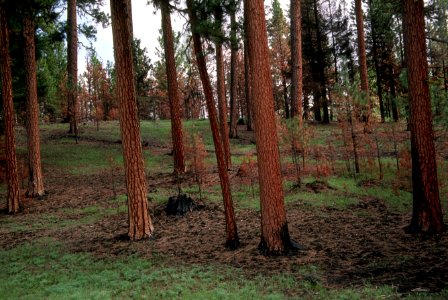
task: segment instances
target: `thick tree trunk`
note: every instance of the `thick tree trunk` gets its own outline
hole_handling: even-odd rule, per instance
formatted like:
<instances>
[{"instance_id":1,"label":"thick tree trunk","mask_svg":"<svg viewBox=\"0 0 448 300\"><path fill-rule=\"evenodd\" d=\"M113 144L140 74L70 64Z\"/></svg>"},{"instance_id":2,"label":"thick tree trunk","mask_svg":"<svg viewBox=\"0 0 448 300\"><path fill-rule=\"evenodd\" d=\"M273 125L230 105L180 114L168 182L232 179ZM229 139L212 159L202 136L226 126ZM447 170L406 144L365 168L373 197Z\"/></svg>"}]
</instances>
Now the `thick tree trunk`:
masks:
<instances>
[{"instance_id":1,"label":"thick tree trunk","mask_svg":"<svg viewBox=\"0 0 448 300\"><path fill-rule=\"evenodd\" d=\"M365 40L363 19L362 2L361 0L355 0L355 9L357 30L358 44L358 54L360 67L361 89L363 95L367 100L365 107L365 111L363 115L364 120L368 127L371 111L371 107L369 97L368 77Z\"/></svg>"},{"instance_id":2,"label":"thick tree trunk","mask_svg":"<svg viewBox=\"0 0 448 300\"><path fill-rule=\"evenodd\" d=\"M210 81L207 71L206 63L199 34L196 32L197 20L193 0L187 0L188 11L192 33L194 48L197 64L201 79L205 96L212 133L217 161L224 206L226 223L226 231L227 235L226 240L226 247L234 249L239 246L239 239L238 237L230 186L230 181L225 161L225 157L222 143L220 138L218 122L216 109L213 97L212 87Z\"/></svg>"},{"instance_id":3,"label":"thick tree trunk","mask_svg":"<svg viewBox=\"0 0 448 300\"><path fill-rule=\"evenodd\" d=\"M128 199L129 230L128 234L131 240L137 240L150 237L153 231L152 223L148 213L147 190L145 179L144 166L140 133L140 127L137 113L136 94L133 66L131 41L132 41L131 29L132 25L131 20L130 0L110 0L111 12L117 84L117 97L119 102L120 112L120 124L125 170Z\"/></svg>"},{"instance_id":4,"label":"thick tree trunk","mask_svg":"<svg viewBox=\"0 0 448 300\"><path fill-rule=\"evenodd\" d=\"M16 147L14 127L14 117L13 96L12 85L11 62L9 52L9 34L8 23L4 4L0 2L0 71L2 82L2 92L3 110L5 130L5 145L6 163L7 185L7 207L8 213L13 214L19 212L20 208L20 194L17 168Z\"/></svg>"},{"instance_id":5,"label":"thick tree trunk","mask_svg":"<svg viewBox=\"0 0 448 300\"><path fill-rule=\"evenodd\" d=\"M230 138L237 138L237 124L238 120L237 97L237 65L238 43L236 33L237 28L236 17L236 2L232 1L232 6L230 14L231 20L231 67L230 74L231 78L230 89L230 106L231 110L230 123Z\"/></svg>"},{"instance_id":6,"label":"thick tree trunk","mask_svg":"<svg viewBox=\"0 0 448 300\"><path fill-rule=\"evenodd\" d=\"M67 68L68 78L67 82L68 102L68 109L69 119L70 125L69 134L74 134L76 138L78 136L77 115L77 62L78 58L77 47L78 42L77 29L77 15L76 10L77 0L68 0L67 17L68 30L67 37Z\"/></svg>"},{"instance_id":7,"label":"thick tree trunk","mask_svg":"<svg viewBox=\"0 0 448 300\"><path fill-rule=\"evenodd\" d=\"M258 167L260 191L261 215L261 241L258 249L267 254L284 254L292 248L286 216L282 183L274 108L273 92L269 58L269 54L264 7L264 2L260 0L245 0L245 9L248 14L248 28L247 32L249 56L251 75L258 80L253 80L252 90L253 94L254 119Z\"/></svg>"},{"instance_id":8,"label":"thick tree trunk","mask_svg":"<svg viewBox=\"0 0 448 300\"><path fill-rule=\"evenodd\" d=\"M218 36L216 43L216 57L217 79L217 89L218 103L220 126L220 130L223 147L227 169L231 169L231 156L230 151L229 132L227 112L227 105L225 85L225 79L224 64L222 44L222 39ZM223 16L223 13L220 7L218 7L215 13L215 17L217 21L221 24ZM220 29L221 34L223 34L221 27Z\"/></svg>"},{"instance_id":9,"label":"thick tree trunk","mask_svg":"<svg viewBox=\"0 0 448 300\"><path fill-rule=\"evenodd\" d=\"M301 17L301 0L291 0L291 55L292 67L291 90L291 117L299 116L298 117L300 125L302 124L302 85L303 87L302 78L302 56Z\"/></svg>"},{"instance_id":10,"label":"thick tree trunk","mask_svg":"<svg viewBox=\"0 0 448 300\"><path fill-rule=\"evenodd\" d=\"M185 173L185 160L183 140L182 117L181 107L178 92L178 87L176 67L175 61L174 44L169 6L168 0L161 1L162 26L164 46L165 50L166 70L168 86L168 91L171 119L172 143L173 143L174 171L176 174Z\"/></svg>"},{"instance_id":11,"label":"thick tree trunk","mask_svg":"<svg viewBox=\"0 0 448 300\"><path fill-rule=\"evenodd\" d=\"M423 0L404 0L404 6L405 52L409 87L408 92L410 103L410 118L411 140L413 195L413 214L410 226L406 229L412 232L423 232L429 234L438 234L444 232L444 227L438 186L437 171L432 123L432 116L428 80L428 69L426 57L424 7Z\"/></svg>"},{"instance_id":12,"label":"thick tree trunk","mask_svg":"<svg viewBox=\"0 0 448 300\"><path fill-rule=\"evenodd\" d=\"M39 107L37 95L37 83L35 49L35 27L33 19L29 14L25 14L23 21L24 53L25 77L26 84L27 112L27 121L26 125L28 141L27 145L28 149L29 177L27 195L31 197L39 197L45 194L42 171L41 164L40 144L39 119Z\"/></svg>"}]
</instances>

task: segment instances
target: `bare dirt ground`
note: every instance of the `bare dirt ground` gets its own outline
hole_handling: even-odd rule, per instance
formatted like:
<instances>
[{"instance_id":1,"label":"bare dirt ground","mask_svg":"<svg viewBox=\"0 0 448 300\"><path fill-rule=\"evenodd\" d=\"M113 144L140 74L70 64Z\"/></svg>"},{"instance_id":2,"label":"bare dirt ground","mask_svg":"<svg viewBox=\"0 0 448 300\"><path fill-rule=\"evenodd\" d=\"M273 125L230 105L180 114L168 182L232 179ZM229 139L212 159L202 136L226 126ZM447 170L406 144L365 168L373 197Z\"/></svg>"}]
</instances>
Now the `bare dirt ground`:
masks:
<instances>
[{"instance_id":1,"label":"bare dirt ground","mask_svg":"<svg viewBox=\"0 0 448 300\"><path fill-rule=\"evenodd\" d=\"M135 254L150 258L154 255L165 257L170 264L184 264L201 265L218 264L239 268L249 276L289 273L298 278L314 282L320 281L325 286L338 288L366 285L391 285L397 287L399 291L405 293L418 289L436 292L446 287L448 283L448 237L428 238L405 234L403 228L410 222L410 215L392 212L380 200L366 197L347 209L323 208L314 208L299 202L286 206L290 232L293 239L308 248L294 255L282 257L268 257L261 255L257 249L259 241L259 215L255 210L239 209L236 213L241 247L234 251L224 249L225 233L224 214L221 206L205 202L205 207L181 217L166 216L163 205L150 204L150 211L155 228L154 236L150 240L131 242L125 239L127 231L127 216L125 212L105 217L95 223L58 228L57 224L51 229L42 229L25 232L7 233L1 229L0 247L5 250L41 237L51 237L61 241L70 251L90 253L98 258ZM72 210L89 206L100 206L104 208L113 208L117 205L108 201L112 196L109 177L102 175L68 175L63 170L47 169L45 173L48 193L46 200L27 200L25 211L14 217L16 223L25 222L29 218L56 212L61 208ZM152 188L164 184L171 179L153 174ZM306 266L317 266L318 273L306 272ZM122 182L117 189L117 194L125 194L124 186ZM69 219L77 220L82 217L73 212ZM4 203L0 203L0 209L5 210ZM233 184L238 184L236 176ZM5 217L2 211L0 218Z\"/></svg>"}]
</instances>

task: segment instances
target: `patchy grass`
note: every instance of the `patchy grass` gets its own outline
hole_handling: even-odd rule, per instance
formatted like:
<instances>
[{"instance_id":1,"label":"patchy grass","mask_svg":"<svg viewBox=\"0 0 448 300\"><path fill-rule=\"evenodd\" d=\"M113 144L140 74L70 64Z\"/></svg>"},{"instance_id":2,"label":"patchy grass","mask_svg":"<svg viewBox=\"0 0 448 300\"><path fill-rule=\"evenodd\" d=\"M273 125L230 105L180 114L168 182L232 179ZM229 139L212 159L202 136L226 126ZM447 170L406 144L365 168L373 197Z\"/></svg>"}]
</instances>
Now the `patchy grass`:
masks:
<instances>
[{"instance_id":1,"label":"patchy grass","mask_svg":"<svg viewBox=\"0 0 448 300\"><path fill-rule=\"evenodd\" d=\"M72 253L61 244L52 239L44 238L29 244L25 244L9 250L0 250L0 260L3 270L0 274L0 294L2 299L58 299L62 298L81 299L139 298L160 299L278 299L380 299L385 298L398 299L401 295L392 287L385 286L381 287L368 286L361 288L350 288L337 290L325 288L321 282L322 271L312 265L300 267L297 271L298 278L288 274L269 276L259 275L253 278L247 278L240 269L218 265L198 266L171 265L155 253L152 259L144 259L137 256L130 256L105 259L97 259L88 254ZM434 299L442 299L447 293L433 294ZM421 295L414 295L409 299L422 299Z\"/></svg>"}]
</instances>

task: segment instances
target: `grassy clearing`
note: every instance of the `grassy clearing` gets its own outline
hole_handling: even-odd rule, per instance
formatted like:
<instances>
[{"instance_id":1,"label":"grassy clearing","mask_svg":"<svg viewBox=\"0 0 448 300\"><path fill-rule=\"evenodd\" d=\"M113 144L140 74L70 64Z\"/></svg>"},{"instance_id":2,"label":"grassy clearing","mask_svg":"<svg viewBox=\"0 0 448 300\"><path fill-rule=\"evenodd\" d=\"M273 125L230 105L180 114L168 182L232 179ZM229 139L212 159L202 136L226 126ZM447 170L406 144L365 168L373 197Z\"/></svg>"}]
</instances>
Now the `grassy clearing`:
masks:
<instances>
[{"instance_id":1,"label":"grassy clearing","mask_svg":"<svg viewBox=\"0 0 448 300\"><path fill-rule=\"evenodd\" d=\"M0 277L0 299L105 299L118 298L123 299L136 298L159 299L323 299L397 299L401 296L394 288L386 286L382 287L367 286L363 288L354 288L337 290L325 288L320 279L322 272L316 267L311 265L299 267L294 275L258 276L249 279L238 269L219 265L201 266L173 266L155 253L151 260L134 256L118 257L111 259L96 259L88 254L71 253L61 244L52 239L44 238L29 244L22 245L7 251L0 250L0 263L3 267ZM426 294L414 295L409 299L423 299ZM447 293L433 295L433 299L442 299Z\"/></svg>"},{"instance_id":2,"label":"grassy clearing","mask_svg":"<svg viewBox=\"0 0 448 300\"><path fill-rule=\"evenodd\" d=\"M394 299L405 296L410 299L448 299L448 289L438 294L416 293L409 295L400 295L393 286L376 287L367 284L361 288L329 289L323 285L325 273L314 265L297 266L282 275L247 277L239 269L217 265L182 266L173 264L156 252L151 260L135 257L118 256L113 259L99 259L87 254L70 252L63 243L45 238L29 244L17 246L9 250L0 249L0 299L95 299L124 298L174 299ZM395 159L383 157L384 169L384 179L371 185L363 185L358 183L378 178L377 166L370 166L362 160L361 168L362 174L355 179L347 174L345 161L335 160L337 174L346 174L318 179L325 181L332 189L323 189L318 194L304 186L317 180L311 175L303 179L302 189L293 189L293 182L287 181L284 185L286 203L307 203L311 209L318 211L322 207L333 207L343 210L367 197L383 200L390 210L402 212L410 211L412 204L412 194L396 182ZM111 168L109 160L121 168L123 163L120 144L114 143L120 139L118 122L101 122L99 131L91 124L81 126L81 134L85 139L79 144L75 144L73 139L67 137L49 138L66 134L67 124L42 125L42 136L48 141L41 146L44 167L52 167L65 170L69 174L86 175L104 172ZM127 211L126 195L121 195L114 199L109 199L108 208L94 205L73 209L60 209L37 215L29 214L18 222L14 216L1 216L0 225L3 233L19 233L66 228L76 230L76 226L94 223L109 216ZM142 141L147 141L158 149L144 150L146 169L149 175L172 172L172 157L165 154L171 143L169 121L141 122ZM236 209L250 209L259 211L259 187L255 182L253 189L249 183L231 186ZM214 151L208 120L183 122L186 131L202 133L207 150ZM231 140L232 160L234 168L240 165L245 155L255 152L255 144L239 144L237 140ZM309 145L326 145L331 137L331 131L338 128L313 125L316 133ZM170 196L177 194L177 187L167 188L158 187L147 195L154 203L165 203ZM203 188L204 201L222 205L222 199L219 182ZM195 199L199 198L198 186L194 185L183 187L183 191ZM25 153L24 128L18 128L18 138L19 152ZM448 195L448 184L441 187L442 202L446 212ZM215 155L211 151L206 159L210 167L216 167ZM1 184L0 189L0 199L6 194L6 184ZM371 264L388 266L389 261L377 260ZM318 162L307 158L307 164L314 167ZM291 158L283 156L283 162L290 163ZM448 166L443 165L440 170L446 173ZM98 144L92 141L99 140L107 143Z\"/></svg>"}]
</instances>

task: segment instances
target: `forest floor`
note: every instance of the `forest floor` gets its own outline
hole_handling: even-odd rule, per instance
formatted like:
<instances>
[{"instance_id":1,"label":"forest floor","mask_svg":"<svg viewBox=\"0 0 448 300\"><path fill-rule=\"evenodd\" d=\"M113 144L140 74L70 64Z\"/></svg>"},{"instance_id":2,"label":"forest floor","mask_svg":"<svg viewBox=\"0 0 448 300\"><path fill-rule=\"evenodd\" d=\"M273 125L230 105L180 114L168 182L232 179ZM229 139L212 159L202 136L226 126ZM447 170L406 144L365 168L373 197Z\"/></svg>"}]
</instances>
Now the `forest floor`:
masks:
<instances>
[{"instance_id":1,"label":"forest floor","mask_svg":"<svg viewBox=\"0 0 448 300\"><path fill-rule=\"evenodd\" d=\"M127 241L127 208L117 122L101 123L99 133L89 124L83 126L78 144L66 135L64 125L47 125L42 128L42 152L47 195L42 200L24 199L24 211L14 216L6 215L5 201L0 202L0 280L0 298L205 298L209 299L262 298L276 299L291 298L321 299L336 298L417 298L448 299L448 236L431 237L406 234L403 229L410 222L412 203L409 175L406 171L406 154L401 155L400 172L395 169L395 161L387 147L388 136L383 136L383 179L379 179L376 161L372 162L371 155L365 151L361 174L355 178L350 174L340 149L334 150L339 156L332 157L332 148L325 147L340 129L337 125L308 125L314 129L300 188L295 185L294 167L286 149L282 148L282 171L284 176L286 209L291 237L307 249L282 257L266 257L258 251L260 221L257 185L240 166L255 152L252 134L239 127L240 139L232 140L233 166L230 172L241 247L233 251L225 249L225 224L212 145L206 121L187 122L186 127L191 132L202 133L208 154L201 199L192 176L183 177L182 190L200 204L200 208L182 216L167 216L164 210L168 198L177 194L176 181L172 174L168 122L142 122L143 142L149 188L150 212L155 230L152 239L136 242ZM448 170L443 139L439 148L440 163L441 197L447 223L448 191L445 182ZM24 129L18 128L19 157L25 153ZM397 129L399 144L400 148L406 148L406 131ZM5 184L0 184L0 200L6 195Z\"/></svg>"}]
</instances>

